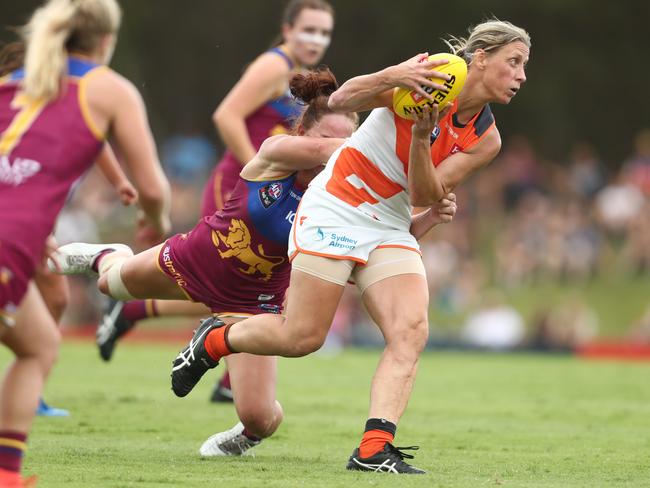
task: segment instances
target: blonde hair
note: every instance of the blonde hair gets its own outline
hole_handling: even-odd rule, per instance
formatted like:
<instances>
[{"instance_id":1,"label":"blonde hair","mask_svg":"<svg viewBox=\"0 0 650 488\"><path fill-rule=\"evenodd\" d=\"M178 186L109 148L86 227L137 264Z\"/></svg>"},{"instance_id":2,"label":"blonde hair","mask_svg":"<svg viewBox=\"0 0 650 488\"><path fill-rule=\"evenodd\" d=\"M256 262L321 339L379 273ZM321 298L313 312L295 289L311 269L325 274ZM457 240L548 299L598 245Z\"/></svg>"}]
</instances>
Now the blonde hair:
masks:
<instances>
[{"instance_id":1,"label":"blonde hair","mask_svg":"<svg viewBox=\"0 0 650 488\"><path fill-rule=\"evenodd\" d=\"M95 49L105 35L117 33L121 18L121 10L116 0L49 0L46 4L36 10L29 21L21 30L26 47L24 64L25 72L23 87L26 94L33 99L42 99L48 101L58 96L60 81L66 67L67 50L74 50L89 53Z\"/></svg>"},{"instance_id":2,"label":"blonde hair","mask_svg":"<svg viewBox=\"0 0 650 488\"><path fill-rule=\"evenodd\" d=\"M507 21L503 21L493 18L475 26L469 29L469 36L466 38L459 38L451 35L449 39L442 39L449 47L453 54L457 55L463 58L469 65L473 58L474 53L478 48L488 52L494 51L512 42L518 41L523 42L529 49L531 45L530 35L523 29L514 25Z\"/></svg>"}]
</instances>

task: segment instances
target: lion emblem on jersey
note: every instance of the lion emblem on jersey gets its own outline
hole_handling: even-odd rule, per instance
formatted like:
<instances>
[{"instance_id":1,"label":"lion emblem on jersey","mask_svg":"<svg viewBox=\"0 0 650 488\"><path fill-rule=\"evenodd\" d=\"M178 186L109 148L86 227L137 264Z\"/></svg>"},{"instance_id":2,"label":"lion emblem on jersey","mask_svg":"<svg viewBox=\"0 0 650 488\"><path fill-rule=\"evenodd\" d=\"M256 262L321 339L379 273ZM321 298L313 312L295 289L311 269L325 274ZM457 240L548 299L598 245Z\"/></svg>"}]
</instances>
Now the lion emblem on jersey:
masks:
<instances>
[{"instance_id":1,"label":"lion emblem on jersey","mask_svg":"<svg viewBox=\"0 0 650 488\"><path fill-rule=\"evenodd\" d=\"M237 268L245 274L251 274L259 273L263 275L262 280L267 281L271 278L273 268L283 263L285 258L277 256L267 256L264 251L262 244L257 245L257 255L251 247L251 235L249 230L243 220L237 219L232 219L226 236L219 231L212 231L212 240L222 258L236 258L247 266L246 268ZM228 249L222 251L222 245Z\"/></svg>"}]
</instances>

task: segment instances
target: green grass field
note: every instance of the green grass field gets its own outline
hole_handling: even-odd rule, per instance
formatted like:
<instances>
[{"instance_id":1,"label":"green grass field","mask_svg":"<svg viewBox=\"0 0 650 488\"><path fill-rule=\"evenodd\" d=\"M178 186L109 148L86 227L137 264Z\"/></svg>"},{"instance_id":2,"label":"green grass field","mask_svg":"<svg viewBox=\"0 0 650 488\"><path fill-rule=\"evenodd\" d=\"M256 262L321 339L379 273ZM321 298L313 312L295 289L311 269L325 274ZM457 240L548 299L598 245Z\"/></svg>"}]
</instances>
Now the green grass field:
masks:
<instances>
[{"instance_id":1,"label":"green grass field","mask_svg":"<svg viewBox=\"0 0 650 488\"><path fill-rule=\"evenodd\" d=\"M51 404L72 410L71 418L37 418L25 462L25 472L39 475L39 487L360 487L471 487L494 486L529 487L650 487L650 364L585 361L566 356L492 355L429 352L423 357L414 395L399 428L396 445L421 445L414 464L430 472L426 476L412 477L345 471L345 462L358 440L366 418L369 380L379 355L377 351L348 351L336 357L317 356L280 361L279 397L285 409L285 422L274 436L256 448L256 457L201 459L196 452L205 437L236 422L232 406L208 404L207 397L217 373L213 372L185 399L174 398L169 385L170 362L180 346L121 345L112 364L101 363L91 343L68 342L64 345L59 364L47 388L46 397ZM6 366L9 356L4 348L0 354L0 366Z\"/></svg>"}]
</instances>

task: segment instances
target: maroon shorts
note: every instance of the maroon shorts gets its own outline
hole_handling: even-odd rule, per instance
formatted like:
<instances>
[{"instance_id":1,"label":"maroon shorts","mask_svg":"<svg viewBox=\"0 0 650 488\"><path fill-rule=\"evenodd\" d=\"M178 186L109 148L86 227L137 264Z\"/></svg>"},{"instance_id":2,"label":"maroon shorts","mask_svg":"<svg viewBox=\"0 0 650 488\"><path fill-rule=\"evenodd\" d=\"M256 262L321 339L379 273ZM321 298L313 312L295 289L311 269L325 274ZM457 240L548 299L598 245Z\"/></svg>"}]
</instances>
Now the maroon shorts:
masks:
<instances>
[{"instance_id":1,"label":"maroon shorts","mask_svg":"<svg viewBox=\"0 0 650 488\"><path fill-rule=\"evenodd\" d=\"M191 300L202 303L209 307L213 313L228 314L246 314L277 313L281 312L285 292L288 286L290 267L288 262L275 270L273 278L267 281L263 280L258 276L241 272L246 266L236 258L222 258L212 239L212 228L202 220L188 234L178 234L168 239L163 245L158 256L158 265L163 272L176 282Z\"/></svg>"},{"instance_id":2,"label":"maroon shorts","mask_svg":"<svg viewBox=\"0 0 650 488\"><path fill-rule=\"evenodd\" d=\"M33 277L35 270L35 266L31 259L16 246L6 242L0 241L0 320L4 321L6 324L13 325L13 319L18 307L23 299L26 293L29 281Z\"/></svg>"},{"instance_id":3,"label":"maroon shorts","mask_svg":"<svg viewBox=\"0 0 650 488\"><path fill-rule=\"evenodd\" d=\"M225 203L230 197L234 188L238 181L242 166L232 155L228 155L220 161L212 172L204 188L203 193L201 209L201 217L212 216L215 212L222 209Z\"/></svg>"}]
</instances>

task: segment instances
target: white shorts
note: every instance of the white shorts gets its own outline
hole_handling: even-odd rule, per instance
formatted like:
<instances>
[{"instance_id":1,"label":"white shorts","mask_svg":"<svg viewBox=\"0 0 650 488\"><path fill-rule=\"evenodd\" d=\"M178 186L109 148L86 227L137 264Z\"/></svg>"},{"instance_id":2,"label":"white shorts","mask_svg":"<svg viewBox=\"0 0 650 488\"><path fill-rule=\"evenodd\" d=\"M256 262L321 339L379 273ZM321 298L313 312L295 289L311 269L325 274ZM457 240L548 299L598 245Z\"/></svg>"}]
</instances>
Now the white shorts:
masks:
<instances>
[{"instance_id":1,"label":"white shorts","mask_svg":"<svg viewBox=\"0 0 650 488\"><path fill-rule=\"evenodd\" d=\"M324 200L320 194L316 196L308 190L302 200L296 214L291 231L288 253L291 260L297 252L337 259L343 259L365 264L371 252L378 248L403 248L420 253L419 243L408 229L410 222L405 224L406 229L396 229L374 219L365 213L342 202L334 202L330 199Z\"/></svg>"}]
</instances>

